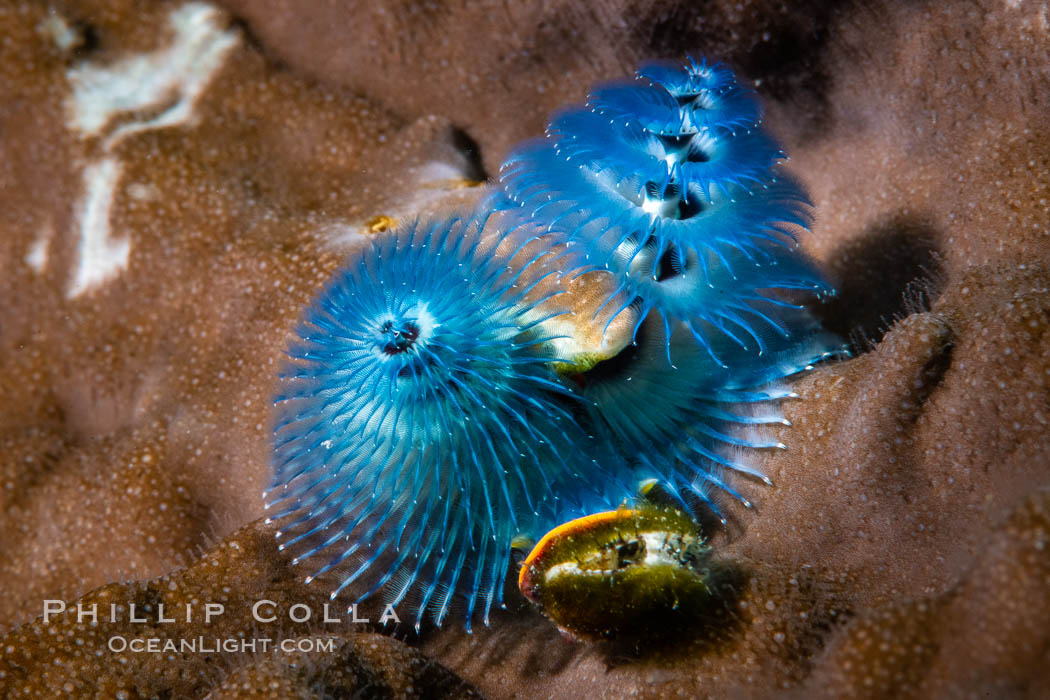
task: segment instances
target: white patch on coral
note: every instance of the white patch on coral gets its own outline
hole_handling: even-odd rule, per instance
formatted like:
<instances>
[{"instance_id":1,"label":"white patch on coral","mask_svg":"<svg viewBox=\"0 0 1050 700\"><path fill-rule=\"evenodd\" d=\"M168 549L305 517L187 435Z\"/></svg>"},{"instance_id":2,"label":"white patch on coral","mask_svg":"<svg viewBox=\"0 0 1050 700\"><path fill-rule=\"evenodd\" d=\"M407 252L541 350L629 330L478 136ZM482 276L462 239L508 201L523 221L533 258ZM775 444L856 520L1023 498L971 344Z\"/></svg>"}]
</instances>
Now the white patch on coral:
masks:
<instances>
[{"instance_id":1,"label":"white patch on coral","mask_svg":"<svg viewBox=\"0 0 1050 700\"><path fill-rule=\"evenodd\" d=\"M53 227L49 224L41 230L37 238L30 247L23 260L37 273L41 273L46 267L51 239L54 233Z\"/></svg>"},{"instance_id":2,"label":"white patch on coral","mask_svg":"<svg viewBox=\"0 0 1050 700\"><path fill-rule=\"evenodd\" d=\"M187 123L192 117L194 106L224 61L229 51L238 44L239 38L237 32L223 30L219 23L222 14L212 6L201 3L189 3L173 11L170 18L174 39L170 46L150 53L131 56L105 66L84 63L71 69L68 76L74 90L70 105L69 126L86 138L100 135L113 118L121 113L138 112L172 103L152 119L125 124L115 129L106 142L110 149L119 139L136 132Z\"/></svg>"},{"instance_id":3,"label":"white patch on coral","mask_svg":"<svg viewBox=\"0 0 1050 700\"><path fill-rule=\"evenodd\" d=\"M239 39L237 31L223 29L223 13L205 3L191 2L174 10L170 16L173 39L170 46L148 53L130 56L107 65L83 63L71 69L67 75L74 92L67 104L68 126L84 139L102 136L116 119L159 109L152 117L126 121L112 128L102 145L103 157L87 165L83 173L84 194L78 208L80 232L79 254L68 296L73 298L110 278L127 267L131 244L128 237L111 238L109 217L122 169L120 161L110 154L119 141L135 133L193 123L197 103ZM133 184L128 194L134 198L151 198L154 192L146 186Z\"/></svg>"},{"instance_id":4,"label":"white patch on coral","mask_svg":"<svg viewBox=\"0 0 1050 700\"><path fill-rule=\"evenodd\" d=\"M431 161L416 169L414 173L414 186L403 207L396 213L388 215L398 218L412 212L423 210L451 196L462 192L463 188L471 185L466 171L452 164L441 161Z\"/></svg>"},{"instance_id":5,"label":"white patch on coral","mask_svg":"<svg viewBox=\"0 0 1050 700\"><path fill-rule=\"evenodd\" d=\"M443 180L461 180L465 178L466 173L459 168L449 163L435 160L427 163L417 169L417 179L419 183L434 182L439 182Z\"/></svg>"},{"instance_id":6,"label":"white patch on coral","mask_svg":"<svg viewBox=\"0 0 1050 700\"><path fill-rule=\"evenodd\" d=\"M444 202L462 194L465 188L476 186L465 170L445 161L432 160L409 171L405 186L406 192L401 196L390 200L398 203L381 211L373 211L368 218L355 221L338 221L329 223L319 231L319 235L333 247L339 249L354 248L373 235L368 228L373 216L387 216L394 220L395 225L412 220L428 211L439 207Z\"/></svg>"},{"instance_id":7,"label":"white patch on coral","mask_svg":"<svg viewBox=\"0 0 1050 700\"><path fill-rule=\"evenodd\" d=\"M127 237L113 238L110 229L110 211L117 184L120 178L122 167L116 158L108 157L86 166L83 176L85 194L78 209L78 219L81 235L78 250L78 258L72 283L67 294L72 298L103 282L127 267L130 250L130 241Z\"/></svg>"},{"instance_id":8,"label":"white patch on coral","mask_svg":"<svg viewBox=\"0 0 1050 700\"><path fill-rule=\"evenodd\" d=\"M131 183L124 189L129 197L137 201L156 201L161 198L161 194L157 187L151 184L135 183Z\"/></svg>"},{"instance_id":9,"label":"white patch on coral","mask_svg":"<svg viewBox=\"0 0 1050 700\"><path fill-rule=\"evenodd\" d=\"M353 249L365 242L368 237L365 232L367 228L363 222L352 223L340 222L333 222L322 226L318 232L320 238L327 241L333 248L343 250Z\"/></svg>"},{"instance_id":10,"label":"white patch on coral","mask_svg":"<svg viewBox=\"0 0 1050 700\"><path fill-rule=\"evenodd\" d=\"M50 38L61 50L68 51L74 48L81 40L80 33L70 26L64 17L51 10L49 17L38 26L37 31L46 38Z\"/></svg>"}]
</instances>

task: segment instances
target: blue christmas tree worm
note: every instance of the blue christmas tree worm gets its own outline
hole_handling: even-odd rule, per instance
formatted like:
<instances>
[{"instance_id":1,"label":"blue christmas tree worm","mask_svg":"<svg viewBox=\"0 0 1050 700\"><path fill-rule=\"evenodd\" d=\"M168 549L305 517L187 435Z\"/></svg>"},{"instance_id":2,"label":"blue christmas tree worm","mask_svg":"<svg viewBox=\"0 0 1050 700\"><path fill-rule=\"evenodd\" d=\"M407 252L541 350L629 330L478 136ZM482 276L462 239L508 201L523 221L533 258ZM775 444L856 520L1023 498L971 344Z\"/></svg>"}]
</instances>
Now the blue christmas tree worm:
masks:
<instances>
[{"instance_id":1,"label":"blue christmas tree worm","mask_svg":"<svg viewBox=\"0 0 1050 700\"><path fill-rule=\"evenodd\" d=\"M784 447L763 426L783 422L777 403L793 394L780 381L841 350L839 340L823 331L801 302L832 291L796 242L811 224L811 208L800 185L780 169L781 149L761 128L758 103L724 67L692 62L645 64L635 77L593 90L587 104L555 115L545 139L523 144L508 157L494 193L466 215L412 222L378 234L371 246L353 256L305 313L287 354L276 404L272 483L265 496L283 548L314 567L308 579L334 580L332 599L352 586L360 602L383 590L389 603L409 605L417 628L428 614L439 626L458 602L466 621L500 603L513 542L535 538L565 522L614 508L655 487L687 517L706 504L719 514L710 486L751 504L732 482L732 471L766 480L757 461L761 450ZM630 307L629 345L616 356L582 368L557 351L578 325L562 295L583 274L607 276L607 297L587 322L606 328Z\"/></svg>"}]
</instances>

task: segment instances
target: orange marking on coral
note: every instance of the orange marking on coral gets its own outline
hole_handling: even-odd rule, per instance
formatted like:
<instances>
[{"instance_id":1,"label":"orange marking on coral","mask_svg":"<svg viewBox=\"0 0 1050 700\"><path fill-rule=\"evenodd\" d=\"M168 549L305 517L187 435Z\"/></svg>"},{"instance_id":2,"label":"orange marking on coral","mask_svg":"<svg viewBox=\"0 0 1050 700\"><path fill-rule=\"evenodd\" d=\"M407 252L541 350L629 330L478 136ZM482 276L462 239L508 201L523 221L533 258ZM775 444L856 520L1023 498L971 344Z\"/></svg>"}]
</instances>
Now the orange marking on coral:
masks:
<instances>
[{"instance_id":1,"label":"orange marking on coral","mask_svg":"<svg viewBox=\"0 0 1050 700\"><path fill-rule=\"evenodd\" d=\"M395 224L395 220L391 217L384 215L378 215L365 222L365 226L369 233L375 234L385 232L393 228Z\"/></svg>"}]
</instances>

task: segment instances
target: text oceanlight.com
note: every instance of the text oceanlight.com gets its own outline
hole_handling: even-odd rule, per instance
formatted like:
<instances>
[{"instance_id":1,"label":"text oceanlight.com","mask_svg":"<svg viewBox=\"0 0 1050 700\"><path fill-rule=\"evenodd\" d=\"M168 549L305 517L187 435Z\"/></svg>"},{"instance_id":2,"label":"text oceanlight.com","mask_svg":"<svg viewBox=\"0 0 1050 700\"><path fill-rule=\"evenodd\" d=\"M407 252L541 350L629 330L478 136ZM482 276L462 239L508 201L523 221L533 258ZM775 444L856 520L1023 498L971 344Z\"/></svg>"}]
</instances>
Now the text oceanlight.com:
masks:
<instances>
[{"instance_id":1,"label":"text oceanlight.com","mask_svg":"<svg viewBox=\"0 0 1050 700\"><path fill-rule=\"evenodd\" d=\"M274 640L269 638L210 638L200 637L188 639L165 639L154 637L145 638L135 637L129 638L119 635L108 638L107 646L110 651L116 653L130 652L135 653L246 653L266 652L276 648L284 652L334 652L338 639L334 637L310 637Z\"/></svg>"}]
</instances>

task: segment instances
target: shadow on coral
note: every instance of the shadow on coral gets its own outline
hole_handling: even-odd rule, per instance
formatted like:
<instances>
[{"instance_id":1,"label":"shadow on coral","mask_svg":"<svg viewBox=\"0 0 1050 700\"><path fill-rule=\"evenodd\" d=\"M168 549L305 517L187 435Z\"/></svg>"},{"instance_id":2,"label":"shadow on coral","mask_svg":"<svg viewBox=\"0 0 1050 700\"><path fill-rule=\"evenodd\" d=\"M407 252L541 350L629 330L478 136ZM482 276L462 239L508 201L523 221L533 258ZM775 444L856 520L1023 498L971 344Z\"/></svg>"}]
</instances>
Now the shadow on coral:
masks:
<instances>
[{"instance_id":1,"label":"shadow on coral","mask_svg":"<svg viewBox=\"0 0 1050 700\"><path fill-rule=\"evenodd\" d=\"M597 647L609 668L625 664L650 662L662 665L687 658L696 659L722 650L741 634L746 625L737 605L751 577L749 570L731 561L714 561L711 566L708 582L711 594L706 604L686 614L681 609L654 612L646 617L644 626L618 632L616 638L598 643Z\"/></svg>"},{"instance_id":2,"label":"shadow on coral","mask_svg":"<svg viewBox=\"0 0 1050 700\"><path fill-rule=\"evenodd\" d=\"M896 321L912 314L928 311L941 292L945 273L940 249L939 234L928 221L920 217L897 214L878 222L861 235L851 239L833 252L826 264L837 290L837 297L813 309L826 328L848 339L851 351L856 355L872 350Z\"/></svg>"},{"instance_id":3,"label":"shadow on coral","mask_svg":"<svg viewBox=\"0 0 1050 700\"><path fill-rule=\"evenodd\" d=\"M464 161L463 168L466 178L479 182L487 181L489 176L484 167L480 145L467 131L459 127L452 127L450 137L452 145Z\"/></svg>"},{"instance_id":4,"label":"shadow on coral","mask_svg":"<svg viewBox=\"0 0 1050 700\"><path fill-rule=\"evenodd\" d=\"M830 118L827 95L830 89L830 81L823 60L831 28L850 0L811 0L794 13L785 13L772 3L751 3L745 12L749 31L742 33L744 38L729 30L741 21L739 4L734 10L705 3L683 3L669 7L657 4L631 28L640 43L651 46L658 55L676 57L688 53L712 56L729 62L744 75L761 82L761 90L777 100L797 102L807 105L809 116L806 133L818 133L825 129Z\"/></svg>"},{"instance_id":5,"label":"shadow on coral","mask_svg":"<svg viewBox=\"0 0 1050 700\"><path fill-rule=\"evenodd\" d=\"M474 635L462 635L454 632L434 639L438 643L427 652L446 657L470 656L483 669L498 673L511 658L516 660L520 679L556 675L586 655L598 654L608 668L627 665L653 665L662 666L721 652L741 636L747 625L747 617L741 614L739 603L752 576L748 569L733 562L713 562L709 580L712 594L705 605L688 613L677 610L656 611L644 618L645 625L616 631L615 638L593 643L575 641L562 633L519 595L510 597L506 610L494 611L491 627L477 630Z\"/></svg>"},{"instance_id":6,"label":"shadow on coral","mask_svg":"<svg viewBox=\"0 0 1050 700\"><path fill-rule=\"evenodd\" d=\"M463 663L476 664L483 673L505 673L509 665L514 665L517 680L533 677L554 676L569 668L572 663L589 650L589 645L573 642L564 636L532 606L528 604L518 595L518 600L508 601L508 609L493 611L490 627L477 626L473 634L464 634L461 629L447 628L440 633L429 634L424 630L424 639L430 636L429 645L425 642L427 654L459 659Z\"/></svg>"}]
</instances>

